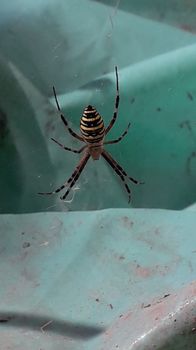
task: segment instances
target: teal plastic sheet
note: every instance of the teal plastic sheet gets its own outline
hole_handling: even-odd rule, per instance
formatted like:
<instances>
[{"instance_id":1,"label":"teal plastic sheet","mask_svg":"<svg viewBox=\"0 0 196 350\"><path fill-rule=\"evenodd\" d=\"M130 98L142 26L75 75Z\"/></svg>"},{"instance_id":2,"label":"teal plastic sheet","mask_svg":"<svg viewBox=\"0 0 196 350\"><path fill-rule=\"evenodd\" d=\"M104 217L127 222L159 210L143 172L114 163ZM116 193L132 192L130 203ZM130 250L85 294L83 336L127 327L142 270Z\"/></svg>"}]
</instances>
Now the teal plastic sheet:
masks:
<instances>
[{"instance_id":1,"label":"teal plastic sheet","mask_svg":"<svg viewBox=\"0 0 196 350\"><path fill-rule=\"evenodd\" d=\"M170 348L174 349L187 348L191 350L195 349L196 285L194 281L196 260L195 247L195 211L176 211L133 209L109 209L103 211L31 214L25 215L3 215L0 223L1 241L1 278L3 282L0 286L1 299L0 306L1 346L5 349L7 344L13 349L92 349L152 349L152 343L156 349Z\"/></svg>"},{"instance_id":2,"label":"teal plastic sheet","mask_svg":"<svg viewBox=\"0 0 196 350\"><path fill-rule=\"evenodd\" d=\"M196 176L196 67L195 6L192 2L162 1L133 1L47 0L32 1L16 0L10 3L1 0L0 23L0 249L1 282L0 287L0 342L3 349L116 349L194 349L196 300L195 281L196 261L195 220ZM119 77L120 101L118 117L106 140L119 138L130 122L132 126L122 142L105 147L130 176L145 183L137 186L130 182L131 204L122 183L111 167L102 158L97 161L89 160L81 176L65 201L60 200L60 195L40 196L37 192L49 192L66 183L80 160L80 156L63 150L50 139L56 139L67 147L79 148L83 145L70 135L62 122L55 103L52 86L56 88L58 99L63 112L73 130L79 132L80 119L86 106L94 105L108 126L114 111L116 91L115 68L117 64Z\"/></svg>"},{"instance_id":3,"label":"teal plastic sheet","mask_svg":"<svg viewBox=\"0 0 196 350\"><path fill-rule=\"evenodd\" d=\"M131 131L121 143L106 147L130 175L146 182L144 186L132 187L133 194L131 205L135 207L144 207L182 209L195 201L195 85L195 55L196 51L194 35L159 22L150 20L122 10L117 6L113 8L91 1L74 2L50 1L37 3L29 2L18 7L16 1L11 5L2 6L0 42L1 53L0 68L1 94L0 98L2 129L0 161L1 166L1 212L32 212L49 210L88 210L115 207L128 207L127 198L123 188L116 176L103 160L96 162L90 161L75 190L68 199L72 203L62 203L57 197L41 198L36 193L40 191L48 191L64 183L71 174L79 160L79 156L63 151L49 139L53 137L68 146L80 147L64 128L54 102L51 85L55 85L62 109L74 129L79 131L79 123L84 107L89 104L94 105L103 117L107 126L113 114L115 94L115 79L114 66L118 65L120 85L120 99L119 118L107 139L118 137L131 121Z\"/></svg>"}]
</instances>

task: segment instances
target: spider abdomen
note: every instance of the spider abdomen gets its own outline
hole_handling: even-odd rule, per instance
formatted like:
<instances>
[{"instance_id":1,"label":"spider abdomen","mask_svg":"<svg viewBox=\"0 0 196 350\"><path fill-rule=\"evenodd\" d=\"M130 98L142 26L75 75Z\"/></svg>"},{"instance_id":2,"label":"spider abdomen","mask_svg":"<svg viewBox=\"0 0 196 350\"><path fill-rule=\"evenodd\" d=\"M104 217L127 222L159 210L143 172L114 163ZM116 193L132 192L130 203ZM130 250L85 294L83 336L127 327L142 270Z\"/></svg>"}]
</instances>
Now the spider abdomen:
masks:
<instances>
[{"instance_id":1,"label":"spider abdomen","mask_svg":"<svg viewBox=\"0 0 196 350\"><path fill-rule=\"evenodd\" d=\"M95 144L99 143L103 140L105 133L105 129L103 120L95 108L90 105L85 108L85 109L81 118L80 125L81 133L83 137L84 140L88 143L92 144L97 143Z\"/></svg>"}]
</instances>

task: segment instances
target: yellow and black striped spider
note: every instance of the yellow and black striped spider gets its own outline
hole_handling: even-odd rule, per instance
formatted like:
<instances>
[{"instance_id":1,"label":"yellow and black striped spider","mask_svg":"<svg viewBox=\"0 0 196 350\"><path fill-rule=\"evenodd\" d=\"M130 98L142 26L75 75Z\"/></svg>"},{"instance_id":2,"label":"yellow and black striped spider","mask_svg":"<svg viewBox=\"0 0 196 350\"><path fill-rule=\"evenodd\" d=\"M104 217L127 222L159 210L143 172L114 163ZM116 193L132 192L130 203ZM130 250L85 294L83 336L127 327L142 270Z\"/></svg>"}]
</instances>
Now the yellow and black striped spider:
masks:
<instances>
[{"instance_id":1,"label":"yellow and black striped spider","mask_svg":"<svg viewBox=\"0 0 196 350\"><path fill-rule=\"evenodd\" d=\"M67 185L68 186L67 190L64 195L60 197L63 201L67 197L71 189L77 181L89 159L91 156L94 160L98 160L102 156L110 165L121 179L123 183L128 194L129 202L131 198L131 192L129 187L126 181L127 178L136 184L141 184L144 182L140 182L129 176L124 170L112 157L104 148L104 145L117 143L122 140L127 133L130 126L130 122L120 137L114 140L104 142L105 137L113 126L116 120L118 112L119 100L119 91L118 74L117 67L115 67L116 79L116 93L115 106L114 113L112 119L107 127L105 129L103 120L95 108L89 105L85 108L82 116L80 121L80 125L81 135L74 132L69 126L67 121L62 113L60 106L58 102L56 92L54 86L53 89L54 95L58 111L60 112L61 119L71 135L77 139L85 143L85 146L78 150L66 147L62 144L53 138L51 139L58 145L65 150L75 153L80 153L84 152L84 154L76 168L71 176L67 181L67 182L55 190L51 192L39 192L39 194L44 195L49 195L57 193L64 189Z\"/></svg>"}]
</instances>

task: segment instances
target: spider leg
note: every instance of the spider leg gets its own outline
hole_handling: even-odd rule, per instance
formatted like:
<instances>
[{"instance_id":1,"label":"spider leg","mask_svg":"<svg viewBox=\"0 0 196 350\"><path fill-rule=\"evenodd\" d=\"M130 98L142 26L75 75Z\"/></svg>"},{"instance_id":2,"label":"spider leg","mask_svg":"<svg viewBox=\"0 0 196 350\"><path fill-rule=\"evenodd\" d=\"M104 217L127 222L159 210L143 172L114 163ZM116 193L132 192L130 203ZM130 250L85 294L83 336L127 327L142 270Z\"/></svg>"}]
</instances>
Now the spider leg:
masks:
<instances>
[{"instance_id":1,"label":"spider leg","mask_svg":"<svg viewBox=\"0 0 196 350\"><path fill-rule=\"evenodd\" d=\"M71 182L71 184L69 188L66 193L66 197L70 191L71 187L73 187L73 186L81 173L81 172L86 164L90 156L89 154L85 154L81 160L80 161L78 165L75 170L71 176L63 185L59 187L55 190L50 192L40 192L37 194L44 195L51 195L59 192L63 189ZM79 171L79 174L75 181L75 178L78 173ZM65 199L65 196L61 197L64 199ZM72 182L74 182L73 184L72 186Z\"/></svg>"},{"instance_id":2,"label":"spider leg","mask_svg":"<svg viewBox=\"0 0 196 350\"><path fill-rule=\"evenodd\" d=\"M62 148L65 150L70 151L74 153L80 153L88 146L84 146L78 150L77 150L70 148L66 147L62 144L53 138L51 138L52 140L53 141L57 144Z\"/></svg>"},{"instance_id":3,"label":"spider leg","mask_svg":"<svg viewBox=\"0 0 196 350\"><path fill-rule=\"evenodd\" d=\"M121 136L117 139L109 141L104 142L104 145L108 144L112 144L117 143L123 139L124 137L128 132L128 130L131 124L129 123L126 129Z\"/></svg>"},{"instance_id":4,"label":"spider leg","mask_svg":"<svg viewBox=\"0 0 196 350\"><path fill-rule=\"evenodd\" d=\"M67 182L65 183L61 186L55 190L50 192L38 192L39 195L51 195L59 192L64 188L66 187Z\"/></svg>"},{"instance_id":5,"label":"spider leg","mask_svg":"<svg viewBox=\"0 0 196 350\"><path fill-rule=\"evenodd\" d=\"M130 203L131 197L131 192L129 187L127 183L126 182L125 178L122 173L118 168L116 165L116 163L112 158L109 153L104 150L102 151L102 155L104 158L110 165L114 170L116 173L121 179L123 183L128 194L128 203Z\"/></svg>"},{"instance_id":6,"label":"spider leg","mask_svg":"<svg viewBox=\"0 0 196 350\"><path fill-rule=\"evenodd\" d=\"M57 97L55 88L53 85L53 91L57 107L58 110L60 114L62 120L65 126L68 130L71 135L81 141L84 142L83 138L72 130L69 126L67 121L64 116L61 110Z\"/></svg>"},{"instance_id":7,"label":"spider leg","mask_svg":"<svg viewBox=\"0 0 196 350\"><path fill-rule=\"evenodd\" d=\"M141 182L137 180L132 177L129 176L124 170L112 157L106 150L103 151L106 153L107 157L109 157L111 161L120 172L126 177L134 183L137 184L144 184L144 182Z\"/></svg>"},{"instance_id":8,"label":"spider leg","mask_svg":"<svg viewBox=\"0 0 196 350\"><path fill-rule=\"evenodd\" d=\"M78 179L82 172L90 157L90 154L88 153L86 153L79 163L74 172L69 179L68 178L67 184L70 184L66 192L65 193L60 199L63 200L67 197L71 189L74 185Z\"/></svg>"},{"instance_id":9,"label":"spider leg","mask_svg":"<svg viewBox=\"0 0 196 350\"><path fill-rule=\"evenodd\" d=\"M105 130L105 136L108 133L114 124L116 120L118 112L119 100L120 99L119 92L118 74L117 66L115 66L116 80L116 94L115 107L112 120L111 120L109 125Z\"/></svg>"}]
</instances>

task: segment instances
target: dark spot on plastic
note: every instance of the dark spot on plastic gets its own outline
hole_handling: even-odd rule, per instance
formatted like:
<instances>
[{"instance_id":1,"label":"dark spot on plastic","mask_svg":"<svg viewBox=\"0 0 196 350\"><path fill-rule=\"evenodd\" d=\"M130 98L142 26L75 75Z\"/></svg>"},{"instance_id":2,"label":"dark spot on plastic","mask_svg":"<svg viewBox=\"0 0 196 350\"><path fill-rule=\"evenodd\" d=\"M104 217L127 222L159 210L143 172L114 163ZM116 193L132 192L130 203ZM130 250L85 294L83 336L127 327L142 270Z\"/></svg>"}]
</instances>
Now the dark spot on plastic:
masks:
<instances>
[{"instance_id":1,"label":"dark spot on plastic","mask_svg":"<svg viewBox=\"0 0 196 350\"><path fill-rule=\"evenodd\" d=\"M170 294L166 294L165 293L164 298L168 298L166 297L170 296Z\"/></svg>"},{"instance_id":2,"label":"dark spot on plastic","mask_svg":"<svg viewBox=\"0 0 196 350\"><path fill-rule=\"evenodd\" d=\"M193 95L189 92L187 92L187 96L189 99L189 100L193 101Z\"/></svg>"},{"instance_id":3,"label":"dark spot on plastic","mask_svg":"<svg viewBox=\"0 0 196 350\"><path fill-rule=\"evenodd\" d=\"M120 260L124 260L126 258L124 256L120 256L119 259Z\"/></svg>"},{"instance_id":4,"label":"dark spot on plastic","mask_svg":"<svg viewBox=\"0 0 196 350\"><path fill-rule=\"evenodd\" d=\"M194 150L188 157L186 163L186 170L188 175L190 176L191 174L191 163L193 159L194 158L196 157L196 153Z\"/></svg>"},{"instance_id":5,"label":"dark spot on plastic","mask_svg":"<svg viewBox=\"0 0 196 350\"><path fill-rule=\"evenodd\" d=\"M159 236L160 232L159 228L156 228L154 232L157 236L158 234Z\"/></svg>"},{"instance_id":6,"label":"dark spot on plastic","mask_svg":"<svg viewBox=\"0 0 196 350\"><path fill-rule=\"evenodd\" d=\"M110 303L109 305L111 309L113 309L113 305Z\"/></svg>"},{"instance_id":7,"label":"dark spot on plastic","mask_svg":"<svg viewBox=\"0 0 196 350\"><path fill-rule=\"evenodd\" d=\"M6 323L10 321L13 317L9 316L5 317L6 316L2 317L0 315L0 323Z\"/></svg>"},{"instance_id":8,"label":"dark spot on plastic","mask_svg":"<svg viewBox=\"0 0 196 350\"><path fill-rule=\"evenodd\" d=\"M180 26L181 29L188 32L194 33L194 31L193 26L190 25L186 23L182 23Z\"/></svg>"},{"instance_id":9,"label":"dark spot on plastic","mask_svg":"<svg viewBox=\"0 0 196 350\"><path fill-rule=\"evenodd\" d=\"M130 220L128 216L123 216L122 218L123 226L128 229L131 229L133 225L134 224L132 220Z\"/></svg>"},{"instance_id":10,"label":"dark spot on plastic","mask_svg":"<svg viewBox=\"0 0 196 350\"><path fill-rule=\"evenodd\" d=\"M156 111L157 110L159 113L162 109L159 107L157 107Z\"/></svg>"},{"instance_id":11,"label":"dark spot on plastic","mask_svg":"<svg viewBox=\"0 0 196 350\"><path fill-rule=\"evenodd\" d=\"M94 299L97 301L95 302L99 302L99 298Z\"/></svg>"},{"instance_id":12,"label":"dark spot on plastic","mask_svg":"<svg viewBox=\"0 0 196 350\"><path fill-rule=\"evenodd\" d=\"M146 304L148 305L144 305L143 308L147 308L151 306L151 304Z\"/></svg>"},{"instance_id":13,"label":"dark spot on plastic","mask_svg":"<svg viewBox=\"0 0 196 350\"><path fill-rule=\"evenodd\" d=\"M2 137L2 139L6 137L8 133L7 121L7 117L5 113L0 109L0 140Z\"/></svg>"},{"instance_id":14,"label":"dark spot on plastic","mask_svg":"<svg viewBox=\"0 0 196 350\"><path fill-rule=\"evenodd\" d=\"M183 127L187 128L190 132L192 131L191 124L189 120L184 120L186 121L181 122L179 125L180 128L185 128Z\"/></svg>"},{"instance_id":15,"label":"dark spot on plastic","mask_svg":"<svg viewBox=\"0 0 196 350\"><path fill-rule=\"evenodd\" d=\"M27 248L30 247L31 244L28 242L24 242L23 244L23 248Z\"/></svg>"},{"instance_id":16,"label":"dark spot on plastic","mask_svg":"<svg viewBox=\"0 0 196 350\"><path fill-rule=\"evenodd\" d=\"M132 105L135 101L135 99L136 98L132 97L130 102L131 102Z\"/></svg>"}]
</instances>

